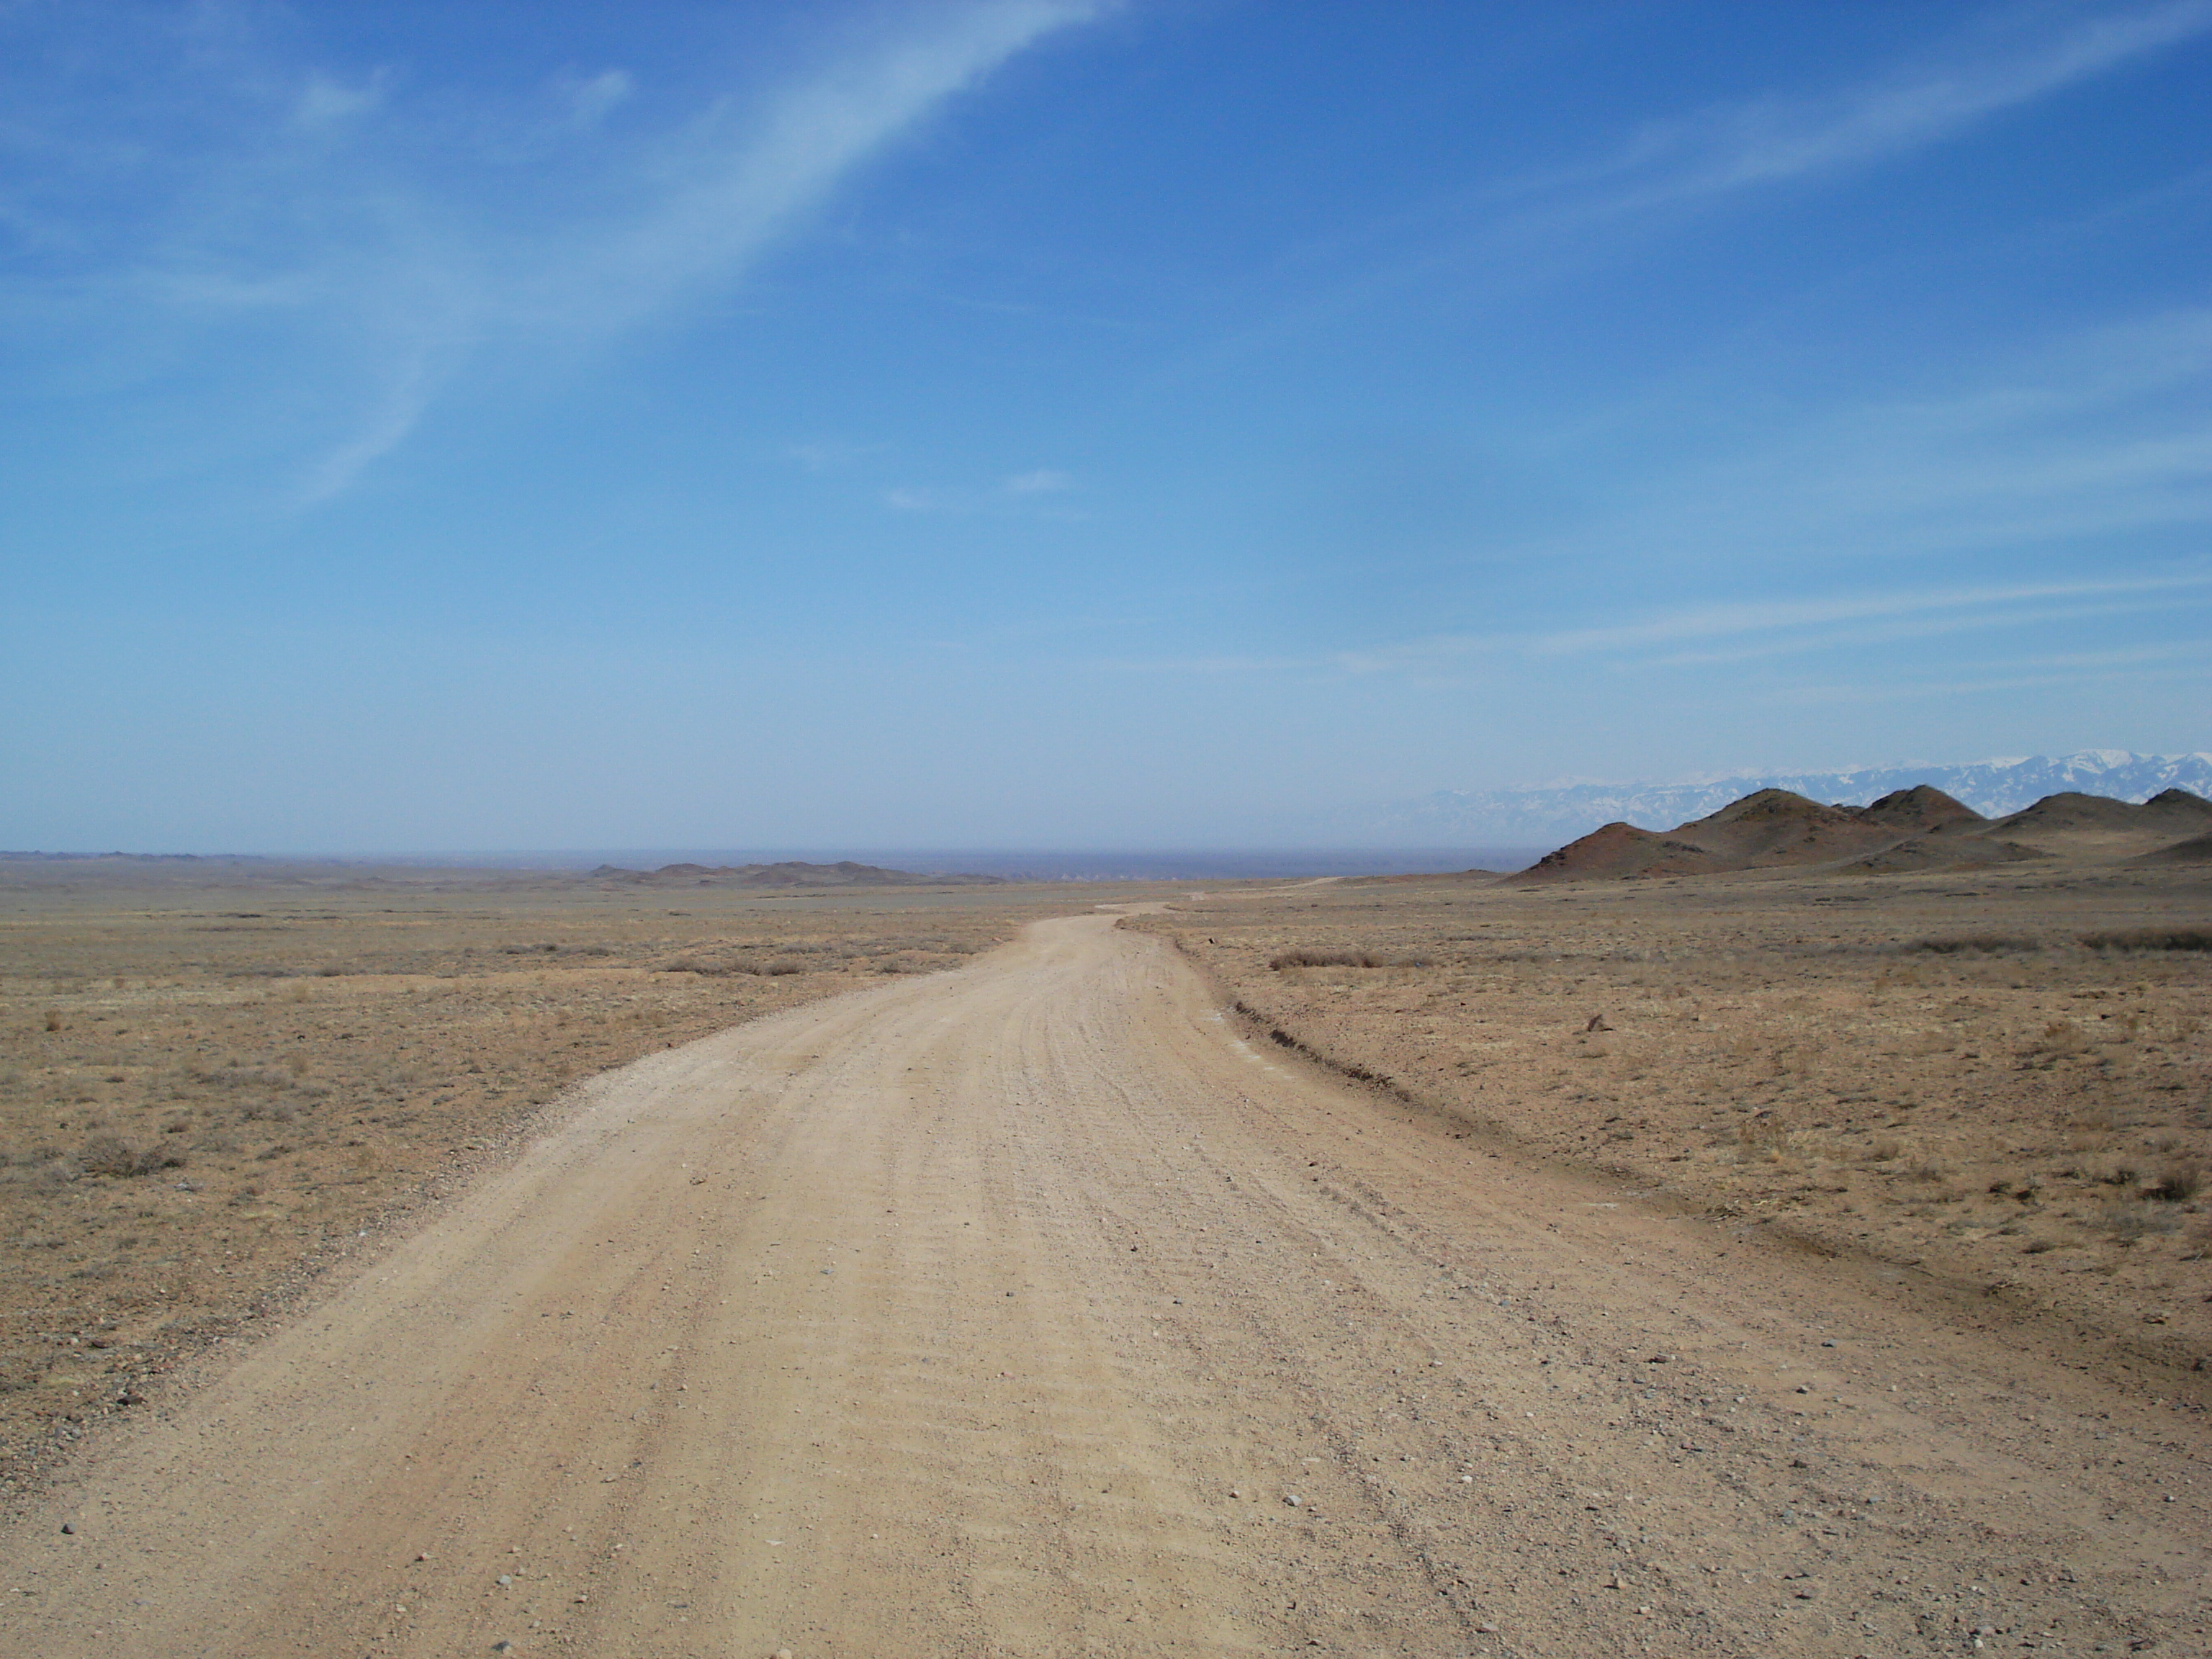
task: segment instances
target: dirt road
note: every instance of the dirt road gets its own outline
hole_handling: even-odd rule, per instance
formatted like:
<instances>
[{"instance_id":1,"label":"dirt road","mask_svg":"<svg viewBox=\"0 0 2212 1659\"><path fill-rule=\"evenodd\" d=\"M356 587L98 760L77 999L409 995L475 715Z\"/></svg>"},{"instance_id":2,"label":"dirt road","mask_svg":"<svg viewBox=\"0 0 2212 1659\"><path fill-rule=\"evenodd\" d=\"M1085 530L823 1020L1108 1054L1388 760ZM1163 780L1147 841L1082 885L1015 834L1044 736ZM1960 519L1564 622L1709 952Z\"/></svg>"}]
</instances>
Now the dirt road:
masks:
<instances>
[{"instance_id":1,"label":"dirt road","mask_svg":"<svg viewBox=\"0 0 2212 1659\"><path fill-rule=\"evenodd\" d=\"M1842 1282L1832 1263L1780 1261L1705 1224L1649 1213L1629 1196L1537 1172L1243 1043L1178 957L1099 916L1050 921L959 973L895 982L744 1026L596 1079L552 1134L160 1419L125 1432L0 1543L0 1650L12 1655L837 1656L1164 1653L1896 1655L1996 1650L2203 1651L2211 1480L2197 1419Z\"/></svg>"}]
</instances>

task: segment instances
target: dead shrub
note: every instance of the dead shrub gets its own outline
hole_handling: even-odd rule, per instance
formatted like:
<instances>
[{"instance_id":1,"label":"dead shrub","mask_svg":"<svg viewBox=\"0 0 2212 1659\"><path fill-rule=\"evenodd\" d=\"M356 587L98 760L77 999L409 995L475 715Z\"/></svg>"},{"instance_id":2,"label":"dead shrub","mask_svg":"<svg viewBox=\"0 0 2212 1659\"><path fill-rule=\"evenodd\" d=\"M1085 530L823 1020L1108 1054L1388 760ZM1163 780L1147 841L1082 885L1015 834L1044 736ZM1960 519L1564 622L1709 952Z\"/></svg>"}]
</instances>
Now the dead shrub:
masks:
<instances>
[{"instance_id":1,"label":"dead shrub","mask_svg":"<svg viewBox=\"0 0 2212 1659\"><path fill-rule=\"evenodd\" d=\"M1993 955L2041 950L2041 941L2023 937L1986 934L1922 939L1905 947L1908 951L1936 954L1977 954Z\"/></svg>"},{"instance_id":2,"label":"dead shrub","mask_svg":"<svg viewBox=\"0 0 2212 1659\"><path fill-rule=\"evenodd\" d=\"M2022 1051L2029 1057L2041 1056L2053 1058L2079 1053L2087 1047L2087 1039L2081 1027L2070 1019L2055 1018L2047 1023L2039 1036Z\"/></svg>"},{"instance_id":3,"label":"dead shrub","mask_svg":"<svg viewBox=\"0 0 2212 1659\"><path fill-rule=\"evenodd\" d=\"M181 1167L185 1160L180 1156L158 1149L138 1150L120 1137L105 1134L88 1140L79 1157L80 1165L87 1174L117 1178L128 1178L146 1176L165 1168Z\"/></svg>"},{"instance_id":4,"label":"dead shrub","mask_svg":"<svg viewBox=\"0 0 2212 1659\"><path fill-rule=\"evenodd\" d=\"M1782 1121L1770 1115L1759 1114L1747 1119L1737 1127L1737 1139L1746 1148L1751 1150L1771 1150L1784 1140L1790 1132Z\"/></svg>"},{"instance_id":5,"label":"dead shrub","mask_svg":"<svg viewBox=\"0 0 2212 1659\"><path fill-rule=\"evenodd\" d=\"M2185 1202L2196 1197L2203 1188L2203 1176L2202 1167L2192 1161L2182 1161L2166 1164L2143 1189L2148 1198L2172 1203Z\"/></svg>"},{"instance_id":6,"label":"dead shrub","mask_svg":"<svg viewBox=\"0 0 2212 1659\"><path fill-rule=\"evenodd\" d=\"M2180 1230L2179 1218L2152 1203L2138 1200L2118 1200L2106 1203L2100 1214L2097 1224L2120 1243L2130 1243L2152 1234L2170 1234Z\"/></svg>"}]
</instances>

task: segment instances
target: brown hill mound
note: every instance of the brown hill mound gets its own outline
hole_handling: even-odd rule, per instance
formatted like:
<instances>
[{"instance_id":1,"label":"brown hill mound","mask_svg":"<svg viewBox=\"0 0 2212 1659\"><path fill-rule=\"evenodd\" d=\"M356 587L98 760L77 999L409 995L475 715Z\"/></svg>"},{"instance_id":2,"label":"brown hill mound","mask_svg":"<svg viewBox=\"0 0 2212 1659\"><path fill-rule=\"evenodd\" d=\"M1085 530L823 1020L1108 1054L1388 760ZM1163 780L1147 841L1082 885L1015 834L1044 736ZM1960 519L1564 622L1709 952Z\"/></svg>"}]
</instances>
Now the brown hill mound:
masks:
<instances>
[{"instance_id":1,"label":"brown hill mound","mask_svg":"<svg viewBox=\"0 0 2212 1659\"><path fill-rule=\"evenodd\" d=\"M1705 849L1616 820L1546 855L1532 866L1507 878L1512 884L1534 884L1565 880L1613 879L1650 876L1674 876L1710 873L1732 866Z\"/></svg>"},{"instance_id":2,"label":"brown hill mound","mask_svg":"<svg viewBox=\"0 0 2212 1659\"><path fill-rule=\"evenodd\" d=\"M1861 809L1827 805L1788 791L1765 788L1731 804L1706 817L1684 823L1669 833L1672 839L1700 848L1732 867L1826 862L1869 851L1897 840L1900 831L1882 823L1869 822Z\"/></svg>"},{"instance_id":3,"label":"brown hill mound","mask_svg":"<svg viewBox=\"0 0 2212 1659\"><path fill-rule=\"evenodd\" d=\"M2021 842L2046 852L2081 857L2122 858L2148 854L2212 830L2212 804L2185 791L2171 788L2142 805L2069 791L2044 798L2021 811L1990 823L1983 833Z\"/></svg>"},{"instance_id":4,"label":"brown hill mound","mask_svg":"<svg viewBox=\"0 0 2212 1659\"><path fill-rule=\"evenodd\" d=\"M2129 802L2076 792L2063 792L2042 798L2023 810L1992 822L1993 832L2023 835L2124 830L2136 827L2140 810Z\"/></svg>"},{"instance_id":5,"label":"brown hill mound","mask_svg":"<svg viewBox=\"0 0 2212 1659\"><path fill-rule=\"evenodd\" d=\"M1820 803L1783 789L1764 789L1662 835L1616 822L1553 852L1511 880L1521 882L1604 879L1823 866L1873 872L1899 872L1996 864L2054 856L2112 860L2172 849L2172 861L2191 861L2203 855L2184 849L2212 837L2212 803L2174 788L2141 805L2073 792L2055 794L1994 823L1932 786L1922 785L1887 794L1864 808Z\"/></svg>"},{"instance_id":6,"label":"brown hill mound","mask_svg":"<svg viewBox=\"0 0 2212 1659\"><path fill-rule=\"evenodd\" d=\"M2164 865L2212 862L2212 833L2206 833L2172 844L2138 856L2130 861L2137 865Z\"/></svg>"},{"instance_id":7,"label":"brown hill mound","mask_svg":"<svg viewBox=\"0 0 2212 1659\"><path fill-rule=\"evenodd\" d=\"M2212 802L2179 788L2170 788L2154 796L2136 809L2141 822L2173 826L2191 835L2212 832Z\"/></svg>"},{"instance_id":8,"label":"brown hill mound","mask_svg":"<svg viewBox=\"0 0 2212 1659\"><path fill-rule=\"evenodd\" d=\"M1965 835L1943 835L1939 830L1913 836L1852 861L1845 868L1873 873L1905 873L1940 869L1968 867L2045 858L2050 854L2014 842Z\"/></svg>"},{"instance_id":9,"label":"brown hill mound","mask_svg":"<svg viewBox=\"0 0 2212 1659\"><path fill-rule=\"evenodd\" d=\"M1923 784L1884 795L1858 811L1863 820L1891 827L1900 832L1916 833L1983 824L1989 821L1981 814L1936 787Z\"/></svg>"}]
</instances>

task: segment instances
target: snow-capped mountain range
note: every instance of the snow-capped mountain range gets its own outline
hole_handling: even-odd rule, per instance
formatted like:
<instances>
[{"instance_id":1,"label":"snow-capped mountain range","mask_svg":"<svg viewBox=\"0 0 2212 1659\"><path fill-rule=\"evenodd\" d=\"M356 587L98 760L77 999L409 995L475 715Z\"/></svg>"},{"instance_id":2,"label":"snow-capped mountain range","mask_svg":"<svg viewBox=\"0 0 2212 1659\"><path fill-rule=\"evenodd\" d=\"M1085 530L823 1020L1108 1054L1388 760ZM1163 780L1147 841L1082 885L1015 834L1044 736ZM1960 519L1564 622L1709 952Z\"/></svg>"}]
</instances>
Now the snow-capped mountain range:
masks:
<instances>
[{"instance_id":1,"label":"snow-capped mountain range","mask_svg":"<svg viewBox=\"0 0 2212 1659\"><path fill-rule=\"evenodd\" d=\"M1388 807L1370 822L1372 830L1412 845L1556 846L1615 819L1661 830L1703 817L1759 788L1780 787L1825 802L1863 805L1895 789L1929 783L1988 817L2002 817L2051 793L2072 790L2139 803L2171 787L2212 799L2212 752L2166 756L2092 749L2065 756L1995 759L1964 765L1896 765L1832 772L1746 774L1671 782L1571 782L1481 791L1444 790Z\"/></svg>"}]
</instances>

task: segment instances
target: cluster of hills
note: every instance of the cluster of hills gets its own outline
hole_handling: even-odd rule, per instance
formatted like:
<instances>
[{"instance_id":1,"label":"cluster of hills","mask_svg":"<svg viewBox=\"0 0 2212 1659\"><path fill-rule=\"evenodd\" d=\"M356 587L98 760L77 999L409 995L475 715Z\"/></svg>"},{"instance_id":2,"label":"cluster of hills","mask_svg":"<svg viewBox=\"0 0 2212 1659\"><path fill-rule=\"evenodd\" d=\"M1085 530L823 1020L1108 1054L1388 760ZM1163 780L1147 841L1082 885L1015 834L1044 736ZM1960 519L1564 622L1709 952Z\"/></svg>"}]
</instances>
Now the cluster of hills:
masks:
<instances>
[{"instance_id":1,"label":"cluster of hills","mask_svg":"<svg viewBox=\"0 0 2212 1659\"><path fill-rule=\"evenodd\" d=\"M2077 792L2058 792L2002 817L1990 817L1924 781L1884 795L1867 805L1829 805L1782 788L1760 788L1709 814L1660 833L1618 820L1572 841L1509 879L1516 883L1686 876L1793 866L1892 872L2066 858L2146 864L2212 861L2212 801L2172 787L2140 804Z\"/></svg>"},{"instance_id":2,"label":"cluster of hills","mask_svg":"<svg viewBox=\"0 0 2212 1659\"><path fill-rule=\"evenodd\" d=\"M1340 831L1425 846L1554 846L1607 822L1678 823L1704 817L1762 789L1780 789L1821 801L1869 800L1925 783L1992 819L2009 816L2055 793L2088 793L2137 804L2172 787L2212 797L2212 754L2148 755L2118 750L2087 750L2066 755L2005 758L1959 765L1884 766L1827 772L1743 773L1670 782L1613 783L1577 781L1481 791L1443 790L1377 811L1371 808L1337 827Z\"/></svg>"},{"instance_id":3,"label":"cluster of hills","mask_svg":"<svg viewBox=\"0 0 2212 1659\"><path fill-rule=\"evenodd\" d=\"M774 863L714 866L687 862L670 864L648 872L604 864L587 872L586 880L654 887L810 888L964 885L998 884L1000 877L975 874L920 874L842 860L830 865L787 860Z\"/></svg>"}]
</instances>

